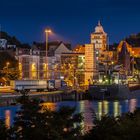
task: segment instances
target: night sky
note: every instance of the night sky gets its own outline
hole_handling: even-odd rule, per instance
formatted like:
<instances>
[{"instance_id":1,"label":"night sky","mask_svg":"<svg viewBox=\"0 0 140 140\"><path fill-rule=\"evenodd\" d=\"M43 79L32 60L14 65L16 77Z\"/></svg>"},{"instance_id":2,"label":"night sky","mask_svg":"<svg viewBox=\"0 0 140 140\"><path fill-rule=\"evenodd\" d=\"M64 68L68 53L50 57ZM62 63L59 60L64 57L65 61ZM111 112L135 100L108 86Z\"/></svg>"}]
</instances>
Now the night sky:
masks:
<instances>
[{"instance_id":1,"label":"night sky","mask_svg":"<svg viewBox=\"0 0 140 140\"><path fill-rule=\"evenodd\" d=\"M140 32L140 0L0 0L0 23L2 27L2 30L7 32L11 35L15 35L18 39L24 43L31 43L34 41L41 41L45 40L44 28L49 27L53 29L54 33L53 35L50 35L50 40L61 40L69 42L73 44L73 45L78 44L84 44L90 42L90 34L94 29L100 19L105 31L109 36L111 43L118 42L125 37L131 34Z\"/></svg>"}]
</instances>

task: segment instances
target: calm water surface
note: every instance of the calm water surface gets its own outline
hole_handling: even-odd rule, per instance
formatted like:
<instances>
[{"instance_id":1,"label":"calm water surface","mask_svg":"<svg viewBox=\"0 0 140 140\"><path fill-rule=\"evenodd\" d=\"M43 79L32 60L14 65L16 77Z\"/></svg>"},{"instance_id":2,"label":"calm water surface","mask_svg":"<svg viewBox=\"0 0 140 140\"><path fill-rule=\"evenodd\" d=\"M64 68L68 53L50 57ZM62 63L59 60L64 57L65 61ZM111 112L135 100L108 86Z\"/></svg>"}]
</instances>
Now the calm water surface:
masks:
<instances>
[{"instance_id":1,"label":"calm water surface","mask_svg":"<svg viewBox=\"0 0 140 140\"><path fill-rule=\"evenodd\" d=\"M128 111L132 112L134 111L136 107L140 107L140 98L135 98L137 99L133 99L121 101L85 101L79 101L77 102L73 101L69 101L54 103L45 103L44 105L53 110L55 110L62 106L67 106L76 107L76 112L81 112L83 115L84 116L83 127L87 130L91 128L93 124L93 115L97 115L95 116L100 119L102 115L108 114L110 115L117 116L122 114L123 113L130 112ZM1 118L5 120L5 124L8 126L12 125L14 121L14 118L16 114L16 112L19 108L19 106L10 106L6 107L0 107L0 118Z\"/></svg>"}]
</instances>

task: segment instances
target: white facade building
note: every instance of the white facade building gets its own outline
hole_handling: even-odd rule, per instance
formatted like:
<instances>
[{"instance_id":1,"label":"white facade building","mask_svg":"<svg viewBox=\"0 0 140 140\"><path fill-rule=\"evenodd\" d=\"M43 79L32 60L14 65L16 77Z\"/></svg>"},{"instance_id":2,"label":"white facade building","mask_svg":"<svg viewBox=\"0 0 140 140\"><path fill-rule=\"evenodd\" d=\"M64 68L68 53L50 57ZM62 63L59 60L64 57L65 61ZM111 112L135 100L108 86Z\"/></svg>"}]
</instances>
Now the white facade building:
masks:
<instances>
[{"instance_id":1,"label":"white facade building","mask_svg":"<svg viewBox=\"0 0 140 140\"><path fill-rule=\"evenodd\" d=\"M91 32L91 44L85 44L85 83L86 85L90 84L95 81L98 77L99 63L100 63L102 59L104 59L105 55L104 57L104 51L106 51L107 43L107 35L104 31L103 27L101 25L99 21L98 24L95 28L95 30L92 34Z\"/></svg>"},{"instance_id":2,"label":"white facade building","mask_svg":"<svg viewBox=\"0 0 140 140\"><path fill-rule=\"evenodd\" d=\"M0 48L2 49L6 49L7 45L7 40L5 39L0 39Z\"/></svg>"},{"instance_id":3,"label":"white facade building","mask_svg":"<svg viewBox=\"0 0 140 140\"><path fill-rule=\"evenodd\" d=\"M65 44L61 42L60 44L60 42L56 44L58 45L49 45L48 48L48 56L46 59L46 52L45 50L41 50L36 47L34 47L31 49L17 49L16 53L17 59L18 57L19 62L20 78L23 79L60 79L60 71L59 73L56 69L56 67L60 67L61 63L61 54L65 52L66 53L72 52L65 46Z\"/></svg>"}]
</instances>

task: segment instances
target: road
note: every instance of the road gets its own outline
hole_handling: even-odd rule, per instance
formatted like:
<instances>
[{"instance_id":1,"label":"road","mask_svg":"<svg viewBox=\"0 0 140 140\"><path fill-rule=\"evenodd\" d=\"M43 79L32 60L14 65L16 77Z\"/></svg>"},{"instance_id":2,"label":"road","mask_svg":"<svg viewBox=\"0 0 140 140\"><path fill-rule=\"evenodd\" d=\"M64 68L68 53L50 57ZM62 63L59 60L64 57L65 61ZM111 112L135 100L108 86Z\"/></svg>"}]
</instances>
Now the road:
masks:
<instances>
[{"instance_id":1,"label":"road","mask_svg":"<svg viewBox=\"0 0 140 140\"><path fill-rule=\"evenodd\" d=\"M3 86L5 87L0 87L0 95L19 95L19 93L18 93L13 90L12 91L10 86ZM50 92L46 91L42 92L30 91L29 95L30 94L34 95L32 94L37 95L43 94L41 95L46 94L56 94L61 92L63 91L54 91Z\"/></svg>"}]
</instances>

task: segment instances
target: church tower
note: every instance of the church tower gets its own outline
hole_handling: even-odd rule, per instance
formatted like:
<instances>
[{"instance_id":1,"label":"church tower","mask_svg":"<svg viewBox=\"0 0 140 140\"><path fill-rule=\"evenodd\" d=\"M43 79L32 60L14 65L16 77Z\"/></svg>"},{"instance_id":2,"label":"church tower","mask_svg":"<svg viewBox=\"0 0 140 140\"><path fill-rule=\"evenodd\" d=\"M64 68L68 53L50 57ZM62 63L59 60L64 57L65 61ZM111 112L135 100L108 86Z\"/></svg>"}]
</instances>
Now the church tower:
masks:
<instances>
[{"instance_id":1,"label":"church tower","mask_svg":"<svg viewBox=\"0 0 140 140\"><path fill-rule=\"evenodd\" d=\"M98 79L98 76L99 64L101 61L103 57L103 59L105 58L104 53L107 49L107 34L105 33L103 28L99 20L97 27L96 25L95 30L92 34L91 32L91 43L89 44L85 44L85 83L86 85L91 84Z\"/></svg>"},{"instance_id":2,"label":"church tower","mask_svg":"<svg viewBox=\"0 0 140 140\"><path fill-rule=\"evenodd\" d=\"M99 69L99 63L103 61L105 58L106 57L105 52L107 49L107 33L105 33L103 28L100 22L101 21L98 21L98 25L95 27L95 31L92 33L91 34L91 44L93 44L95 48L95 57L96 67L98 71Z\"/></svg>"},{"instance_id":3,"label":"church tower","mask_svg":"<svg viewBox=\"0 0 140 140\"><path fill-rule=\"evenodd\" d=\"M95 46L95 50L99 50L100 51L101 50L103 50L101 51L106 50L107 44L107 34L105 33L103 28L99 20L98 23L98 24L95 28L95 32L91 33L91 44L94 44Z\"/></svg>"}]
</instances>

